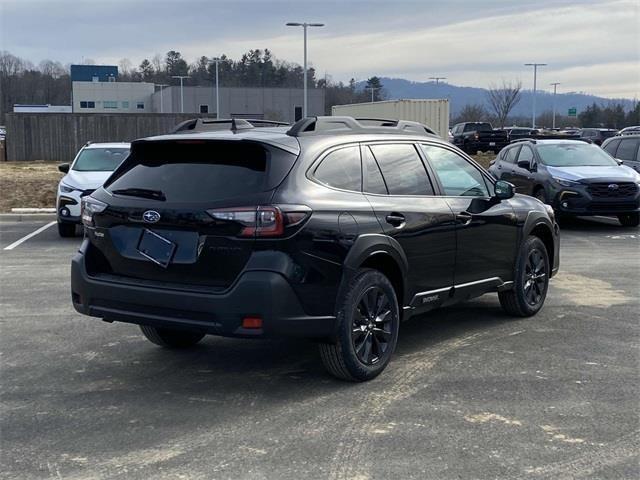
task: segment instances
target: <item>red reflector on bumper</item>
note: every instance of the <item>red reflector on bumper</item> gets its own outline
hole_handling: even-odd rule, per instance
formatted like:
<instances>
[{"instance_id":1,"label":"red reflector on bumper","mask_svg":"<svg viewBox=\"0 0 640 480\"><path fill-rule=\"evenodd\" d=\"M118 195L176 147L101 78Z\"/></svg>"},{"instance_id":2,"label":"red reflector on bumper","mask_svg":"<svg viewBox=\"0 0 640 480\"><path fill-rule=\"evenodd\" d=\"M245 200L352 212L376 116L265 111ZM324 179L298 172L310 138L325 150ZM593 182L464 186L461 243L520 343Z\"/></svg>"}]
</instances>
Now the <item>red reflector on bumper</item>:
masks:
<instances>
[{"instance_id":1,"label":"red reflector on bumper","mask_svg":"<svg viewBox=\"0 0 640 480\"><path fill-rule=\"evenodd\" d=\"M248 329L258 329L262 328L262 319L258 317L245 317L242 321L242 327Z\"/></svg>"}]
</instances>

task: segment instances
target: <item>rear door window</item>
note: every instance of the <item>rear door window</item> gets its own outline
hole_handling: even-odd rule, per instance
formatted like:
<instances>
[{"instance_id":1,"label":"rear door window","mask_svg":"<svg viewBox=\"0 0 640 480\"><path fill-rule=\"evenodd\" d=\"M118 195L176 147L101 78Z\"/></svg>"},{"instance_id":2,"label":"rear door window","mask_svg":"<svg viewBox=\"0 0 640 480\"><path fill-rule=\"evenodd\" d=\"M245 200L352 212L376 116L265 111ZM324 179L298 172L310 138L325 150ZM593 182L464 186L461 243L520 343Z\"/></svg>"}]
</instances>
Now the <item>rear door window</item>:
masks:
<instances>
[{"instance_id":1,"label":"rear door window","mask_svg":"<svg viewBox=\"0 0 640 480\"><path fill-rule=\"evenodd\" d=\"M519 147L512 147L508 149L507 149L503 155L502 159L504 162L511 163L511 164L515 163L516 158Z\"/></svg>"},{"instance_id":2,"label":"rear door window","mask_svg":"<svg viewBox=\"0 0 640 480\"><path fill-rule=\"evenodd\" d=\"M131 155L105 187L110 192L140 189L160 193L166 201L179 203L204 202L241 196L246 194L270 190L283 180L295 161L297 156L282 150L251 142L207 141L180 140L176 141L141 142L133 147Z\"/></svg>"},{"instance_id":3,"label":"rear door window","mask_svg":"<svg viewBox=\"0 0 640 480\"><path fill-rule=\"evenodd\" d=\"M326 185L344 190L361 191L361 169L360 150L358 146L351 146L330 152L321 162L316 169L313 176L320 182Z\"/></svg>"},{"instance_id":4,"label":"rear door window","mask_svg":"<svg viewBox=\"0 0 640 480\"><path fill-rule=\"evenodd\" d=\"M424 166L413 144L393 144L383 145L378 144L369 146L382 172L389 194L394 195L433 195L434 191Z\"/></svg>"},{"instance_id":5,"label":"rear door window","mask_svg":"<svg viewBox=\"0 0 640 480\"><path fill-rule=\"evenodd\" d=\"M377 194L387 194L388 192L384 179L375 158L373 154L368 146L364 146L362 149L363 171L363 190L368 193Z\"/></svg>"},{"instance_id":6,"label":"rear door window","mask_svg":"<svg viewBox=\"0 0 640 480\"><path fill-rule=\"evenodd\" d=\"M640 139L622 139L616 153L615 154L615 158L624 161L636 161L636 153L638 150L638 146L640 142Z\"/></svg>"}]
</instances>

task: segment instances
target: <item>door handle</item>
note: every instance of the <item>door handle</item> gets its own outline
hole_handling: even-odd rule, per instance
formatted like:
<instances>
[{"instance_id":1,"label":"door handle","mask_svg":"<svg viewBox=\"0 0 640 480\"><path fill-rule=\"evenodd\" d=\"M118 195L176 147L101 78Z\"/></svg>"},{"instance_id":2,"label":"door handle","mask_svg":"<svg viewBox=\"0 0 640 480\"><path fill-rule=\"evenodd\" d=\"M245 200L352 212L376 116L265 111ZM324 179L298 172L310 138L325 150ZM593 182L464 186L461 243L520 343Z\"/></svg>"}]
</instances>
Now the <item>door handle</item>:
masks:
<instances>
[{"instance_id":1,"label":"door handle","mask_svg":"<svg viewBox=\"0 0 640 480\"><path fill-rule=\"evenodd\" d=\"M405 216L399 213L393 212L392 213L386 216L385 218L386 222L398 228L403 227L406 221Z\"/></svg>"},{"instance_id":2,"label":"door handle","mask_svg":"<svg viewBox=\"0 0 640 480\"><path fill-rule=\"evenodd\" d=\"M473 215L467 212L461 212L456 215L456 219L459 223L463 225L467 225L472 222Z\"/></svg>"}]
</instances>

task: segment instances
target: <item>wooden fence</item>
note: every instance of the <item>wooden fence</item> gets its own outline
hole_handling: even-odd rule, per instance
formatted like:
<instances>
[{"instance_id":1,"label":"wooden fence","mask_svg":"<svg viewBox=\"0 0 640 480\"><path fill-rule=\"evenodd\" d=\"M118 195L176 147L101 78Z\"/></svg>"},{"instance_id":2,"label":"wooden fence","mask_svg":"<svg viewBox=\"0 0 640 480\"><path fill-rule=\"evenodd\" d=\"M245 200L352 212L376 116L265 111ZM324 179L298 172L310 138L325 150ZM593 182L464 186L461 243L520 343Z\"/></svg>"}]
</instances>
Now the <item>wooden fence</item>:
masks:
<instances>
[{"instance_id":1,"label":"wooden fence","mask_svg":"<svg viewBox=\"0 0 640 480\"><path fill-rule=\"evenodd\" d=\"M90 114L21 113L7 113L6 118L6 161L27 161L46 160L69 162L73 159L79 148L88 142L121 142L154 135L167 134L177 124L185 120L201 116L196 114Z\"/></svg>"}]
</instances>

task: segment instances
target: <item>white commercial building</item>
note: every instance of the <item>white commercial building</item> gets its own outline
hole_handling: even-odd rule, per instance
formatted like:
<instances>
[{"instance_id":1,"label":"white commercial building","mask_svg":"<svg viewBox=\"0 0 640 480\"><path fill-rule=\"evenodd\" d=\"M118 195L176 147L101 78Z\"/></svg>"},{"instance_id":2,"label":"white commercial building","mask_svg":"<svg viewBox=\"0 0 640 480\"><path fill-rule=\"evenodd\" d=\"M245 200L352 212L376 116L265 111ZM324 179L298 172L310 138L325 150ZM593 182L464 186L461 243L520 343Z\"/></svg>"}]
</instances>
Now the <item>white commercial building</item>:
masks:
<instances>
[{"instance_id":1,"label":"white commercial building","mask_svg":"<svg viewBox=\"0 0 640 480\"><path fill-rule=\"evenodd\" d=\"M72 100L73 112L80 113L149 113L153 111L151 102L151 98L154 91L154 84L141 82L99 82L73 81L72 86Z\"/></svg>"}]
</instances>

